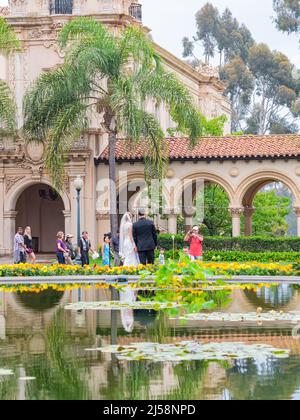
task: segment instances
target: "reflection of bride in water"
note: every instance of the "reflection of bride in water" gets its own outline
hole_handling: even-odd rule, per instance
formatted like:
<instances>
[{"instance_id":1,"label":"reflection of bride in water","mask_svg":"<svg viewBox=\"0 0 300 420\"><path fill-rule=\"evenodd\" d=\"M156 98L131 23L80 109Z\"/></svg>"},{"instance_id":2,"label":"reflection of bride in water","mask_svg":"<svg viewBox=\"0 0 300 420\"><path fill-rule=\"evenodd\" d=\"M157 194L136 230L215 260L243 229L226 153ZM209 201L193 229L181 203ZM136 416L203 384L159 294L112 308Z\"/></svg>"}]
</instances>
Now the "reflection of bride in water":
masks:
<instances>
[{"instance_id":1,"label":"reflection of bride in water","mask_svg":"<svg viewBox=\"0 0 300 420\"><path fill-rule=\"evenodd\" d=\"M133 266L137 267L139 264L139 260L138 255L136 251L136 246L133 239L133 223L131 215L128 211L124 215L121 222L120 231L120 257L122 258L124 266L128 267ZM134 313L133 309L121 309L121 318L122 324L126 332L131 333L134 327ZM120 291L120 301L124 303L132 303L136 301L136 295L134 291L128 286Z\"/></svg>"},{"instance_id":2,"label":"reflection of bride in water","mask_svg":"<svg viewBox=\"0 0 300 420\"><path fill-rule=\"evenodd\" d=\"M134 325L134 313L133 309L121 309L121 318L122 324L126 332L130 333L133 331ZM120 301L124 303L132 303L136 301L136 295L134 291L128 286L119 292L120 294Z\"/></svg>"}]
</instances>

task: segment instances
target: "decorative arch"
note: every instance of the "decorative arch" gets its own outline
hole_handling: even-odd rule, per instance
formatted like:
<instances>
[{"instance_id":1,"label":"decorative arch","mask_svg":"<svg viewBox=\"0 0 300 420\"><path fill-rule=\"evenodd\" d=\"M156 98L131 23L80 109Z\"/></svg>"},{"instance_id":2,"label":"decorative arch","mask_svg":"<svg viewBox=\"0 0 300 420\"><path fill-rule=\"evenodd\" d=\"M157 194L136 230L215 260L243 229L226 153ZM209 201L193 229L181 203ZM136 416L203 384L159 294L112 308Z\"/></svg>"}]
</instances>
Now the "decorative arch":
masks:
<instances>
[{"instance_id":1,"label":"decorative arch","mask_svg":"<svg viewBox=\"0 0 300 420\"><path fill-rule=\"evenodd\" d=\"M128 187L128 183L135 181L141 181L145 182L145 176L144 172L138 171L140 172L135 172L128 174L126 178L125 179L119 178L117 181L117 187L118 195L119 197L121 191ZM162 190L163 198L168 205L169 205L170 201L170 195L168 189L164 185Z\"/></svg>"},{"instance_id":2,"label":"decorative arch","mask_svg":"<svg viewBox=\"0 0 300 420\"><path fill-rule=\"evenodd\" d=\"M249 200L253 199L258 191L264 186L270 183L275 182L281 182L287 186L293 194L295 199L295 203L298 207L300 204L300 191L298 187L294 181L288 176L286 174L273 171L261 171L248 177L242 181L238 187L235 195L236 199L237 205L242 206L245 204L245 198L247 205L252 204Z\"/></svg>"},{"instance_id":3,"label":"decorative arch","mask_svg":"<svg viewBox=\"0 0 300 420\"><path fill-rule=\"evenodd\" d=\"M235 201L235 196L234 191L231 185L223 178L217 175L211 173L205 172L192 172L183 178L179 180L175 188L174 202L177 207L182 197L183 187L187 187L189 184L198 179L202 179L207 182L211 182L220 185L228 195L230 203L230 205L233 205Z\"/></svg>"},{"instance_id":4,"label":"decorative arch","mask_svg":"<svg viewBox=\"0 0 300 420\"><path fill-rule=\"evenodd\" d=\"M236 191L236 201L238 206L243 210L245 217L245 236L252 236L252 218L255 211L253 207L253 201L257 193L266 185L275 182L280 182L287 186L294 196L295 204L295 208L298 209L300 205L300 191L296 183L287 175L281 172L271 171L261 171L251 175L244 179L239 185ZM300 234L300 218L297 215L297 234Z\"/></svg>"},{"instance_id":5,"label":"decorative arch","mask_svg":"<svg viewBox=\"0 0 300 420\"><path fill-rule=\"evenodd\" d=\"M34 179L26 177L16 183L8 192L5 197L4 206L4 230L7 241L7 245L6 252L10 252L13 248L13 238L15 234L15 227L17 220L21 213L18 214L17 209L17 204L23 193L30 188L41 185L48 186L52 189L52 185L49 179L45 177L41 177L38 179ZM38 227L35 229L38 234L34 235L35 241L36 251L47 252L54 252L55 247L53 245L55 242L55 236L53 238L49 236L47 230L51 229L51 226L47 224L37 222ZM71 218L71 202L66 192L59 193L61 204L62 218L59 223L59 228L70 232ZM30 209L26 207L27 215ZM45 233L40 233L42 228ZM43 241L39 241L41 237Z\"/></svg>"},{"instance_id":6,"label":"decorative arch","mask_svg":"<svg viewBox=\"0 0 300 420\"><path fill-rule=\"evenodd\" d=\"M222 177L212 173L208 172L197 172L193 171L186 175L182 179L176 180L177 182L174 189L173 206L175 210L175 213L182 213L182 209L180 209L180 203L182 199L183 194L188 188L192 187L192 200L193 200L197 190L193 191L193 183L198 180L201 180L219 185L224 190L228 197L229 201L229 208L233 207L234 203L234 190L230 184ZM183 216L185 221L185 230L188 231L191 227L193 222L193 218L192 213L188 211L188 213L184 212ZM188 208L193 204L189 201Z\"/></svg>"},{"instance_id":7,"label":"decorative arch","mask_svg":"<svg viewBox=\"0 0 300 420\"><path fill-rule=\"evenodd\" d=\"M5 198L4 209L5 212L13 211L15 210L18 199L25 190L30 187L34 185L43 184L47 185L52 188L53 187L49 179L44 177L37 180L30 178L26 178L21 180L17 182L14 186L8 193ZM64 192L58 192L61 197L62 198L65 210L66 211L71 212L71 205L70 200L67 194L63 191Z\"/></svg>"}]
</instances>

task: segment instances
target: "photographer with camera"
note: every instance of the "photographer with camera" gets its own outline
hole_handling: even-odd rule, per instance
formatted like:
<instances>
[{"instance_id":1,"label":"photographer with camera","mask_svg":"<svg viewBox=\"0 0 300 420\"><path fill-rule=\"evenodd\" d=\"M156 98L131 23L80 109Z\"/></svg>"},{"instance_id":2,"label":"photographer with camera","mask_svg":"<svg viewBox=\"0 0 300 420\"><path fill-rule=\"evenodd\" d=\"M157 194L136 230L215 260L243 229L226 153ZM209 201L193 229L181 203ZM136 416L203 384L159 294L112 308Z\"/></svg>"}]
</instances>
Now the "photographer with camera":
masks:
<instances>
[{"instance_id":1,"label":"photographer with camera","mask_svg":"<svg viewBox=\"0 0 300 420\"><path fill-rule=\"evenodd\" d=\"M204 239L202 235L199 232L199 227L195 227L190 231L189 231L185 237L185 241L189 243L189 254L191 261L193 261L198 260L203 261L203 243Z\"/></svg>"}]
</instances>

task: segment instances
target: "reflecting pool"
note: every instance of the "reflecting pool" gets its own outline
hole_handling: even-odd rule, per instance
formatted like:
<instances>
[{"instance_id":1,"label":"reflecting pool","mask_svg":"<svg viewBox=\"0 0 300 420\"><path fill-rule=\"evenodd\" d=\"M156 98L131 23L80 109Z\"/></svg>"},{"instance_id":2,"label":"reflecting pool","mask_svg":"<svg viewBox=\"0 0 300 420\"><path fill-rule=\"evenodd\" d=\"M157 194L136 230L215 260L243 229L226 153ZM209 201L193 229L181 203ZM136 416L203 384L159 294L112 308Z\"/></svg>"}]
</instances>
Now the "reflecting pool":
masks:
<instances>
[{"instance_id":1,"label":"reflecting pool","mask_svg":"<svg viewBox=\"0 0 300 420\"><path fill-rule=\"evenodd\" d=\"M68 304L79 302L93 302L130 299L126 292L92 287L82 287L63 291L48 289L38 293L0 291L0 400L81 399L137 400L144 399L159 399L166 400L189 399L225 400L300 399L300 341L292 337L293 323L234 323L174 320L167 311L123 308L118 310L65 310ZM117 354L90 351L86 349L102 348L115 344L121 348L136 343L150 343L173 344L189 341L208 343L235 343L240 342L250 345L266 344L278 349L290 350L290 357L278 358L258 352L253 359L234 358L220 361L196 360L183 362L142 360L120 360ZM253 290L235 290L225 305L217 310L230 313L255 312L259 306L266 311L274 310L287 312L300 311L300 290L296 286L286 284L276 287Z\"/></svg>"}]
</instances>

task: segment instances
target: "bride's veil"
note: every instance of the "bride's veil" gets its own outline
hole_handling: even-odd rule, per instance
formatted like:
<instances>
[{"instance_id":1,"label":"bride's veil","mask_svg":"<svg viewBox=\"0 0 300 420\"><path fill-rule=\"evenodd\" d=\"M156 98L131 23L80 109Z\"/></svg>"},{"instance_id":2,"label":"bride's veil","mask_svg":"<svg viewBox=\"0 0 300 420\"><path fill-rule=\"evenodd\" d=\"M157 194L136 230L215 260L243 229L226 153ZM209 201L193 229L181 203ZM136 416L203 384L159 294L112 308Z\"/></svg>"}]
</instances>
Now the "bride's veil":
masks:
<instances>
[{"instance_id":1,"label":"bride's veil","mask_svg":"<svg viewBox=\"0 0 300 420\"><path fill-rule=\"evenodd\" d=\"M128 224L132 224L132 219L130 213L126 212L122 218L120 228L120 242L119 253L122 258L125 258L124 251L125 251L124 246L125 240L128 233Z\"/></svg>"}]
</instances>

